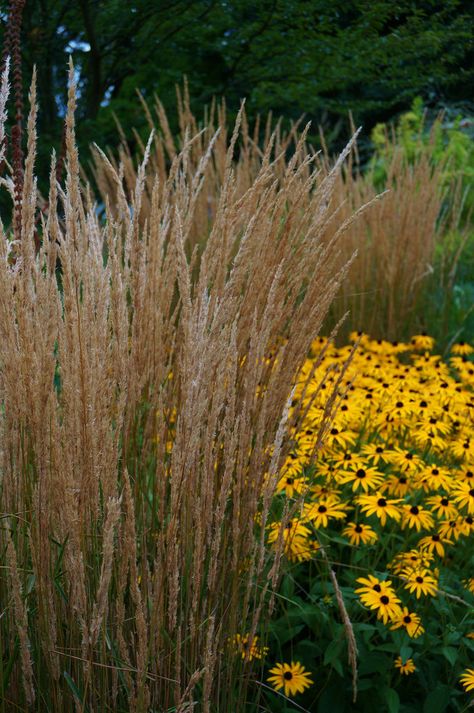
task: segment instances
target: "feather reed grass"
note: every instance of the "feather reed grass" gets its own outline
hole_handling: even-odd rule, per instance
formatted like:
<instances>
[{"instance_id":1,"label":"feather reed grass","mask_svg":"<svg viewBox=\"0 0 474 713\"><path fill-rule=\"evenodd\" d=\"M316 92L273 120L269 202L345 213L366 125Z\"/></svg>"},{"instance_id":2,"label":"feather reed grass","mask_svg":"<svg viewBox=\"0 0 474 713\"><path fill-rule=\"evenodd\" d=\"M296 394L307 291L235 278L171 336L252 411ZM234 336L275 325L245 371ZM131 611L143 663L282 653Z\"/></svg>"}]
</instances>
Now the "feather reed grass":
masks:
<instances>
[{"instance_id":1,"label":"feather reed grass","mask_svg":"<svg viewBox=\"0 0 474 713\"><path fill-rule=\"evenodd\" d=\"M351 315L337 335L344 344L351 330L363 331L377 338L400 339L427 327L423 319L433 280L441 280L443 268L436 256L453 253L447 242L462 210L462 200L453 200L448 222L446 212L445 162L433 160L434 143L427 146L412 162L408 161L395 136L387 132L386 143L387 166L383 200L376 200L375 167L363 172L359 171L357 147L355 143L342 172L338 170L329 208L333 220L322 235L322 243L330 242L338 225L369 203L374 203L358 220L350 222L339 242L340 268L346 265L356 251L358 255L332 304L324 329L328 334L347 312ZM145 181L150 196L153 179L157 176L164 182L169 167L190 136L195 137L184 169L193 175L207 147L214 140L212 156L204 176L202 190L197 198L189 235L190 247L199 244L209 232L214 222L225 177L228 134L225 103L213 103L200 123L191 109L187 84L182 91L178 90L178 111L180 132L177 138L172 135L164 108L157 97L151 107L141 98L150 129L154 135ZM297 162L312 152L320 180L332 170L335 162L329 156L322 136L323 152L317 156L310 144L301 145L302 132L297 122L286 132L278 121L272 134L272 115L264 123L258 118L251 132L244 109L241 113L241 129L234 164L234 187L237 195L243 196L256 179L263 160L272 162L273 175L280 181L284 179L288 157L297 155ZM97 150L91 167L100 195L113 206L117 206L117 187ZM122 132L120 162L127 198L131 197L137 178L137 166ZM150 215L150 198L143 198L140 221L144 222ZM301 200L306 201L304 210L311 210L311 192ZM299 167L302 176L308 177L309 165ZM118 171L118 160L109 155L112 165ZM140 137L136 134L136 143L144 150ZM453 185L449 191L453 196L457 189ZM447 284L447 292L452 291L452 285Z\"/></svg>"},{"instance_id":2,"label":"feather reed grass","mask_svg":"<svg viewBox=\"0 0 474 713\"><path fill-rule=\"evenodd\" d=\"M255 696L255 671L228 646L236 632L258 631L267 610L270 585L278 581L278 563L265 546L265 529L280 466L289 451L289 406L295 378L347 269L340 253L341 238L353 219L333 210L332 194L350 145L332 168L322 172L305 149L306 130L285 137L269 132L263 151L249 136L243 109L230 136L223 130L224 118L200 131L189 116L176 149L160 105L162 134L152 133L137 170L123 151L117 163L96 148L95 167L105 197L103 217L81 172L75 139L75 86L71 67L66 129L65 181L59 184L53 154L47 212L36 226L39 200L34 173L36 101L33 81L21 212L21 239L15 241L10 228L0 226L0 506L1 510L0 551L2 616L0 620L0 711L27 710L36 695L36 711L239 711ZM284 155L291 140L294 144L291 159ZM35 250L35 231L41 238Z\"/></svg>"}]
</instances>

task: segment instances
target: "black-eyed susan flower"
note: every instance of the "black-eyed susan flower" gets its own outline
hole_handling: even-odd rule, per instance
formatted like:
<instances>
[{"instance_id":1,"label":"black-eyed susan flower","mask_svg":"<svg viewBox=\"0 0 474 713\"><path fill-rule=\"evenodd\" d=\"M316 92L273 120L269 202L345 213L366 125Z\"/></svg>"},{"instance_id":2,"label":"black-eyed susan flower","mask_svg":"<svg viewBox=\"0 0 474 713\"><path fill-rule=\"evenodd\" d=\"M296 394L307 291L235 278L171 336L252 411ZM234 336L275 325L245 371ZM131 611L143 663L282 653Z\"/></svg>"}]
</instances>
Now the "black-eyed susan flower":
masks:
<instances>
[{"instance_id":1,"label":"black-eyed susan flower","mask_svg":"<svg viewBox=\"0 0 474 713\"><path fill-rule=\"evenodd\" d=\"M459 507L466 509L469 514L474 514L474 485L466 481L460 483L453 489L452 493L452 497Z\"/></svg>"},{"instance_id":2,"label":"black-eyed susan flower","mask_svg":"<svg viewBox=\"0 0 474 713\"><path fill-rule=\"evenodd\" d=\"M364 596L373 592L379 593L385 590L392 590L392 581L381 580L373 575L369 574L367 577L363 577L357 578L357 582L363 585L354 591L360 596L361 600L365 603Z\"/></svg>"},{"instance_id":3,"label":"black-eyed susan flower","mask_svg":"<svg viewBox=\"0 0 474 713\"><path fill-rule=\"evenodd\" d=\"M293 517L286 525L281 532L281 522L272 523L269 527L268 542L278 549L280 540L280 535L283 539L283 551L286 557L292 561L302 561L308 559L312 556L312 552L309 539L310 531L299 519Z\"/></svg>"},{"instance_id":4,"label":"black-eyed susan flower","mask_svg":"<svg viewBox=\"0 0 474 713\"><path fill-rule=\"evenodd\" d=\"M422 488L427 492L433 490L443 489L447 491L451 489L453 482L452 477L448 468L443 467L436 465L431 465L420 471L417 475L417 481Z\"/></svg>"},{"instance_id":5,"label":"black-eyed susan flower","mask_svg":"<svg viewBox=\"0 0 474 713\"><path fill-rule=\"evenodd\" d=\"M276 691L284 689L284 694L288 697L296 695L298 693L303 693L306 688L310 687L313 683L310 677L311 673L305 671L305 667L300 662L293 662L289 663L278 663L269 671L272 675L267 678Z\"/></svg>"},{"instance_id":6,"label":"black-eyed susan flower","mask_svg":"<svg viewBox=\"0 0 474 713\"><path fill-rule=\"evenodd\" d=\"M311 522L316 529L328 527L329 520L334 519L344 519L346 516L346 508L344 504L340 502L338 498L334 496L327 496L325 498L306 505L303 510L303 515L307 520Z\"/></svg>"},{"instance_id":7,"label":"black-eyed susan flower","mask_svg":"<svg viewBox=\"0 0 474 713\"><path fill-rule=\"evenodd\" d=\"M415 594L416 598L420 598L422 595L427 596L435 596L438 590L438 584L437 580L430 571L423 568L424 569L412 570L403 572L405 581L405 588L411 593Z\"/></svg>"},{"instance_id":8,"label":"black-eyed susan flower","mask_svg":"<svg viewBox=\"0 0 474 713\"><path fill-rule=\"evenodd\" d=\"M412 336L410 340L410 345L413 349L426 351L425 350L431 351L434 346L435 340L424 332L413 336Z\"/></svg>"},{"instance_id":9,"label":"black-eyed susan flower","mask_svg":"<svg viewBox=\"0 0 474 713\"><path fill-rule=\"evenodd\" d=\"M296 495L303 493L307 487L307 481L305 477L296 478L292 475L285 474L278 482L276 489L277 492L285 492L286 496L290 498L294 497Z\"/></svg>"},{"instance_id":10,"label":"black-eyed susan flower","mask_svg":"<svg viewBox=\"0 0 474 713\"><path fill-rule=\"evenodd\" d=\"M462 674L459 679L466 692L474 690L474 669L467 668Z\"/></svg>"},{"instance_id":11,"label":"black-eyed susan flower","mask_svg":"<svg viewBox=\"0 0 474 713\"><path fill-rule=\"evenodd\" d=\"M324 445L325 447L330 449L336 446L346 449L348 446L352 446L355 442L355 437L354 433L346 429L333 425L329 430L326 437Z\"/></svg>"},{"instance_id":12,"label":"black-eyed susan flower","mask_svg":"<svg viewBox=\"0 0 474 713\"><path fill-rule=\"evenodd\" d=\"M377 541L377 535L373 529L369 525L362 523L349 522L342 532L349 540L350 544L357 546L361 544L371 544Z\"/></svg>"},{"instance_id":13,"label":"black-eyed susan flower","mask_svg":"<svg viewBox=\"0 0 474 713\"><path fill-rule=\"evenodd\" d=\"M474 466L467 465L459 469L455 474L456 478L456 482L466 482L471 483L474 487Z\"/></svg>"},{"instance_id":14,"label":"black-eyed susan flower","mask_svg":"<svg viewBox=\"0 0 474 713\"><path fill-rule=\"evenodd\" d=\"M410 571L421 568L429 568L430 565L434 558L432 554L427 551L424 551L420 549L412 549L411 551L398 553L387 567L396 574L399 574L404 571Z\"/></svg>"},{"instance_id":15,"label":"black-eyed susan flower","mask_svg":"<svg viewBox=\"0 0 474 713\"><path fill-rule=\"evenodd\" d=\"M463 356L468 355L474 353L474 347L467 343L462 341L453 345L451 349L451 353L455 355L459 355Z\"/></svg>"},{"instance_id":16,"label":"black-eyed susan flower","mask_svg":"<svg viewBox=\"0 0 474 713\"><path fill-rule=\"evenodd\" d=\"M444 520L439 522L438 527L438 531L441 536L449 539L453 539L456 541L463 535L467 534L466 527L463 519L460 515L459 517L448 520Z\"/></svg>"},{"instance_id":17,"label":"black-eyed susan flower","mask_svg":"<svg viewBox=\"0 0 474 713\"><path fill-rule=\"evenodd\" d=\"M412 658L407 658L404 662L400 655L394 662L394 667L398 669L401 674L406 675L410 675L416 671L416 667Z\"/></svg>"},{"instance_id":18,"label":"black-eyed susan flower","mask_svg":"<svg viewBox=\"0 0 474 713\"><path fill-rule=\"evenodd\" d=\"M380 487L380 492L383 494L388 493L388 494L396 497L398 496L403 497L412 491L414 487L413 479L405 472L400 472L402 473L387 475Z\"/></svg>"},{"instance_id":19,"label":"black-eyed susan flower","mask_svg":"<svg viewBox=\"0 0 474 713\"><path fill-rule=\"evenodd\" d=\"M402 506L402 520L401 524L403 528L407 527L411 529L415 528L418 532L422 529L429 529L433 527L434 522L433 516L425 509L420 505L412 505L406 504Z\"/></svg>"},{"instance_id":20,"label":"black-eyed susan flower","mask_svg":"<svg viewBox=\"0 0 474 713\"><path fill-rule=\"evenodd\" d=\"M377 465L381 462L386 462L386 454L390 449L383 445L379 443L372 443L362 446L361 453L366 457L372 461L373 465Z\"/></svg>"},{"instance_id":21,"label":"black-eyed susan flower","mask_svg":"<svg viewBox=\"0 0 474 713\"><path fill-rule=\"evenodd\" d=\"M392 624L390 628L393 630L403 627L411 638L417 638L424 633L424 629L421 624L421 619L416 613L410 612L407 607L403 607L400 611L399 615L392 620Z\"/></svg>"},{"instance_id":22,"label":"black-eyed susan flower","mask_svg":"<svg viewBox=\"0 0 474 713\"><path fill-rule=\"evenodd\" d=\"M474 577L464 580L463 585L472 593L474 594Z\"/></svg>"},{"instance_id":23,"label":"black-eyed susan flower","mask_svg":"<svg viewBox=\"0 0 474 713\"><path fill-rule=\"evenodd\" d=\"M351 483L353 492L356 492L362 490L366 493L370 490L374 490L380 487L380 486L383 481L383 475L374 468L360 465L357 468L341 473L337 476L338 482L342 484Z\"/></svg>"},{"instance_id":24,"label":"black-eyed susan flower","mask_svg":"<svg viewBox=\"0 0 474 713\"><path fill-rule=\"evenodd\" d=\"M240 635L242 634L236 634L232 641L233 646L235 651L240 655L243 660L250 661L257 659L262 659L268 652L268 647L259 644L259 637L255 636L251 637L250 634Z\"/></svg>"},{"instance_id":25,"label":"black-eyed susan flower","mask_svg":"<svg viewBox=\"0 0 474 713\"><path fill-rule=\"evenodd\" d=\"M467 536L473 532L474 528L474 516L472 515L468 515L463 518L463 522L465 527L465 532L466 536Z\"/></svg>"},{"instance_id":26,"label":"black-eyed susan flower","mask_svg":"<svg viewBox=\"0 0 474 713\"><path fill-rule=\"evenodd\" d=\"M387 453L387 461L392 464L403 470L411 472L418 470L422 466L423 462L422 458L411 450L406 450L399 447L396 447Z\"/></svg>"},{"instance_id":27,"label":"black-eyed susan flower","mask_svg":"<svg viewBox=\"0 0 474 713\"><path fill-rule=\"evenodd\" d=\"M426 504L431 506L431 510L435 513L437 517L445 519L452 519L458 517L458 510L448 495L442 493L426 499Z\"/></svg>"},{"instance_id":28,"label":"black-eyed susan flower","mask_svg":"<svg viewBox=\"0 0 474 713\"><path fill-rule=\"evenodd\" d=\"M444 545L450 545L454 543L446 538L442 538L438 533L434 533L421 539L418 544L421 550L426 550L431 553L436 552L437 556L444 557L445 553Z\"/></svg>"},{"instance_id":29,"label":"black-eyed susan flower","mask_svg":"<svg viewBox=\"0 0 474 713\"><path fill-rule=\"evenodd\" d=\"M388 517L393 519L399 521L401 517L401 512L398 506L401 501L400 499L387 499L382 493L378 492L371 495L363 495L358 497L356 501L361 507L362 512L364 512L368 515L374 514L380 521L383 527L385 525Z\"/></svg>"},{"instance_id":30,"label":"black-eyed susan flower","mask_svg":"<svg viewBox=\"0 0 474 713\"><path fill-rule=\"evenodd\" d=\"M399 616L400 610L400 600L393 591L386 590L380 593L376 593L374 592L366 598L365 606L376 611L378 619L381 619L385 625Z\"/></svg>"},{"instance_id":31,"label":"black-eyed susan flower","mask_svg":"<svg viewBox=\"0 0 474 713\"><path fill-rule=\"evenodd\" d=\"M468 436L464 434L460 434L460 437L450 443L450 447L451 451L456 458L463 459L470 461L474 460L474 439L472 439Z\"/></svg>"}]
</instances>

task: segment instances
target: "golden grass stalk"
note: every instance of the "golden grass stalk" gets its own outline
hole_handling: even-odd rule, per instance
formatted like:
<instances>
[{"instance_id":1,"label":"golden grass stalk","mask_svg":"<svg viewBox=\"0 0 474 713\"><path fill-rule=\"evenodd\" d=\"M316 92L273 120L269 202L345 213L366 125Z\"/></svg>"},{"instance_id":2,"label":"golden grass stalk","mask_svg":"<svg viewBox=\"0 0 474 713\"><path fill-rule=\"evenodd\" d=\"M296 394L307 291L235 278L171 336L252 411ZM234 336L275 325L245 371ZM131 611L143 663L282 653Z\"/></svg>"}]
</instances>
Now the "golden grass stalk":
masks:
<instances>
[{"instance_id":1,"label":"golden grass stalk","mask_svg":"<svg viewBox=\"0 0 474 713\"><path fill-rule=\"evenodd\" d=\"M124 152L117 163L96 150L98 180L108 185L102 218L88 186L81 181L74 126L75 90L71 66L66 132L66 178L62 186L56 181L53 155L48 214L42 221L39 251L33 249L37 195L34 173L36 97L32 86L21 239L15 264L8 261L12 232L0 228L0 398L1 402L0 505L2 512L17 516L15 532L17 567L11 546L0 556L12 575L0 585L0 598L15 602L17 625L12 610L0 620L1 645L11 666L4 680L4 700L21 707L30 700L33 688L26 636L29 641L39 705L55 711L177 710L244 710L252 674L228 645L235 633L258 630L268 607L267 589L278 580L279 567L265 545L265 530L279 467L289 450L287 411L294 380L344 275L340 253L341 236L352 220L337 220L331 197L349 147L334 167L321 173L305 150L306 133L282 138L278 131L269 136L261 150L249 136L243 109L230 136L225 133L221 107L219 133L212 124L198 132L188 116L180 145L175 148L161 108L163 139L152 133L137 170ZM33 573L27 595L19 588L18 571ZM16 657L14 633L21 627L21 658ZM284 158L289 141L295 141L292 159ZM240 141L244 148L238 159L233 156ZM18 686L20 669L27 686Z\"/></svg>"}]
</instances>

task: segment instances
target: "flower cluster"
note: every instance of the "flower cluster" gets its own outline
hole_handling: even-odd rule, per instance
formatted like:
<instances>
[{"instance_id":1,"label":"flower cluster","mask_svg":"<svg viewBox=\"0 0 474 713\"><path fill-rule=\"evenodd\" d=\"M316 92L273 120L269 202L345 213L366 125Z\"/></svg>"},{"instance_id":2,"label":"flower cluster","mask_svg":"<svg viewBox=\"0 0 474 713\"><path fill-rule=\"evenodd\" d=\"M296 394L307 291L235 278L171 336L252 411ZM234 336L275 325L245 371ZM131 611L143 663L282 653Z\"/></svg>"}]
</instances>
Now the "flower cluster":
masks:
<instances>
[{"instance_id":1,"label":"flower cluster","mask_svg":"<svg viewBox=\"0 0 474 713\"><path fill-rule=\"evenodd\" d=\"M316 558L321 545L331 548L334 536L345 538L347 550L366 548L367 557L357 559L360 574L361 563L366 565L366 576L353 575L354 588L361 604L392 630L404 631L411 640L420 638L426 630L416 606L454 582L459 592L474 592L474 578L462 579L467 574L457 565L456 554L461 544L468 543L474 532L474 378L473 347L462 342L453 346L448 361L432 353L434 341L426 335L416 335L408 344L369 339L365 334L352 334L351 344L339 349L323 337L317 340L301 372L293 403L294 415L302 414L292 434L293 448L280 470L273 521L268 530L268 545L283 553L292 564ZM414 661L400 658L395 664L403 675L415 671ZM329 427L325 427L328 410L335 407L335 416Z\"/></svg>"}]
</instances>

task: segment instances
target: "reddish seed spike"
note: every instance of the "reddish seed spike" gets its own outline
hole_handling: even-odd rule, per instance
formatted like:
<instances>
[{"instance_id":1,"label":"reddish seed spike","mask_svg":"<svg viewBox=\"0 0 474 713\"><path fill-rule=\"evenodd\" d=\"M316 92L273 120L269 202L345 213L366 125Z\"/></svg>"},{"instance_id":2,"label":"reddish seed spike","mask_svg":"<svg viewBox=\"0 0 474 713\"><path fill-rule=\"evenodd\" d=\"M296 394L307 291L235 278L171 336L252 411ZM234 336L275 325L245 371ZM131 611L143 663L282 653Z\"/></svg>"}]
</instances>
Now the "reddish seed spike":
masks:
<instances>
[{"instance_id":1,"label":"reddish seed spike","mask_svg":"<svg viewBox=\"0 0 474 713\"><path fill-rule=\"evenodd\" d=\"M11 0L9 7L9 14L2 59L2 72L4 68L7 56L11 56L15 113L15 123L11 131L11 147L13 171L14 191L15 198L14 205L14 215L13 222L15 237L18 241L21 236L21 201L23 190L23 162L22 139L23 104L22 72L21 63L21 36L22 14L26 0ZM4 169L2 164L0 171Z\"/></svg>"}]
</instances>

